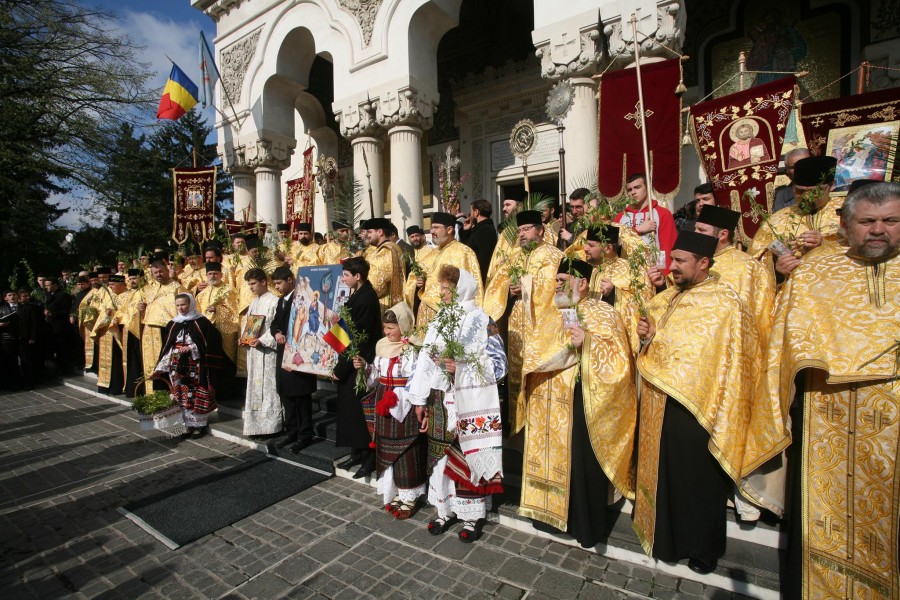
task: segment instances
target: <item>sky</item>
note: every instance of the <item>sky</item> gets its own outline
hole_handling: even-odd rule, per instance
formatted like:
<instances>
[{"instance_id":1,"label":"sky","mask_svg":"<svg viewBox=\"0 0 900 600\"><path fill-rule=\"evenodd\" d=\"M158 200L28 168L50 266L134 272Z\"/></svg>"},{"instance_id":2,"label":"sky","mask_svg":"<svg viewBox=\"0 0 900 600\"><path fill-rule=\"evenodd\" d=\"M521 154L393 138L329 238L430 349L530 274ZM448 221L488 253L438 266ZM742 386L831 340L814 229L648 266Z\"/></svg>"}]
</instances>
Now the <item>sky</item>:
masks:
<instances>
[{"instance_id":1,"label":"sky","mask_svg":"<svg viewBox=\"0 0 900 600\"><path fill-rule=\"evenodd\" d=\"M214 41L217 27L212 19L191 6L191 0L75 0L81 5L92 8L99 8L116 16L119 29L141 48L135 52L141 61L148 64L153 77L148 83L150 89L158 90L161 95L171 69L170 57L198 86L200 82L198 52L200 31L202 29L215 55ZM63 227L78 228L83 215L76 210L72 210L56 222ZM85 200L70 195L53 198L65 206L85 209ZM157 123L155 112L146 116L146 124L149 132ZM204 112L208 123L215 123L215 114L211 107ZM194 110L201 110L199 106Z\"/></svg>"}]
</instances>

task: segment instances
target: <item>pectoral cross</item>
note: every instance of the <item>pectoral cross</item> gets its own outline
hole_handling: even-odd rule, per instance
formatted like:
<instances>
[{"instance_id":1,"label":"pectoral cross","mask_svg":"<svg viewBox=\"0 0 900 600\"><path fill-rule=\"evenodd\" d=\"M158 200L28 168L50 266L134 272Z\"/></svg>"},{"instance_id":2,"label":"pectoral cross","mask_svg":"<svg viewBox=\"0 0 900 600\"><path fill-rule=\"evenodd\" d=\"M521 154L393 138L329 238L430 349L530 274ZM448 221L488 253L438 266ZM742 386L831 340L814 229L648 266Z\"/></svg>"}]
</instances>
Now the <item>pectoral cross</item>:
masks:
<instances>
[{"instance_id":1,"label":"pectoral cross","mask_svg":"<svg viewBox=\"0 0 900 600\"><path fill-rule=\"evenodd\" d=\"M876 409L870 414L868 414L863 417L863 421L870 425L877 431L881 431L888 420L885 416L883 411Z\"/></svg>"},{"instance_id":2,"label":"pectoral cross","mask_svg":"<svg viewBox=\"0 0 900 600\"><path fill-rule=\"evenodd\" d=\"M645 110L643 114L641 114L640 109L640 102L636 102L635 107L635 112L626 114L624 118L630 121L634 120L634 125L636 129L640 129L642 126L645 118L653 115L655 113L650 110Z\"/></svg>"}]
</instances>

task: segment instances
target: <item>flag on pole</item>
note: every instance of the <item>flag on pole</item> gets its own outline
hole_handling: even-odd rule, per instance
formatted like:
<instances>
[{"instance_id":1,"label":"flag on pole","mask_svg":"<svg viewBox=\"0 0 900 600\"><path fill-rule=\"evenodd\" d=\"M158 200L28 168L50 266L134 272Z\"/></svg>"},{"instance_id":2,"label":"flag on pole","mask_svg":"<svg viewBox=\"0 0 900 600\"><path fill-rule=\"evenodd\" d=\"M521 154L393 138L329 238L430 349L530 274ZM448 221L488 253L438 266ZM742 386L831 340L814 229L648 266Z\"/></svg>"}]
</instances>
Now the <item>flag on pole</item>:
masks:
<instances>
[{"instance_id":1,"label":"flag on pole","mask_svg":"<svg viewBox=\"0 0 900 600\"><path fill-rule=\"evenodd\" d=\"M343 352L349 346L351 341L349 328L342 317L321 339L330 346L339 354Z\"/></svg>"},{"instance_id":2,"label":"flag on pole","mask_svg":"<svg viewBox=\"0 0 900 600\"><path fill-rule=\"evenodd\" d=\"M214 61L213 55L203 32L201 30L200 35L199 55L201 75L201 83L199 101L205 109L213 104L215 87L219 77L219 73Z\"/></svg>"},{"instance_id":3,"label":"flag on pole","mask_svg":"<svg viewBox=\"0 0 900 600\"><path fill-rule=\"evenodd\" d=\"M157 111L157 119L165 119L176 120L192 109L197 103L198 87L174 62Z\"/></svg>"}]
</instances>

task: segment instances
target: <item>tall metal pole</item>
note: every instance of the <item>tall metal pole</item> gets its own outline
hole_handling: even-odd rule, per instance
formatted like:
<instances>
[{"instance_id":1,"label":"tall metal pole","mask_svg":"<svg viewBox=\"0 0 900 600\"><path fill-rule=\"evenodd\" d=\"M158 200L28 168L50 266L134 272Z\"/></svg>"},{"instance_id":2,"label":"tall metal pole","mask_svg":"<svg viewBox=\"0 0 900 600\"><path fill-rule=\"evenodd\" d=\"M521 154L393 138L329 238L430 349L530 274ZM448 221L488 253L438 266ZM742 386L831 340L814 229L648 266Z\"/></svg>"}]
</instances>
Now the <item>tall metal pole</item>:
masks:
<instances>
[{"instance_id":1,"label":"tall metal pole","mask_svg":"<svg viewBox=\"0 0 900 600\"><path fill-rule=\"evenodd\" d=\"M371 175L368 164L366 154L364 149L362 149L362 153L364 162L366 169L366 173L368 184L368 192L370 204L370 218L374 218L374 207L373 192L371 182Z\"/></svg>"},{"instance_id":2,"label":"tall metal pole","mask_svg":"<svg viewBox=\"0 0 900 600\"><path fill-rule=\"evenodd\" d=\"M648 218L655 221L654 214L652 207L653 195L652 173L649 156L642 85L641 71L640 46L638 39L636 26L637 22L636 16L632 12L631 19L635 52L636 70L638 94L638 114L637 119L640 124L640 128L642 139L645 174L645 181L647 186L648 200Z\"/></svg>"},{"instance_id":3,"label":"tall metal pole","mask_svg":"<svg viewBox=\"0 0 900 600\"><path fill-rule=\"evenodd\" d=\"M559 183L560 195L561 217L561 229L567 229L567 196L565 178L565 159L564 136L565 128L560 118L557 129L559 133ZM568 243L560 237L559 240L563 248L567 247Z\"/></svg>"}]
</instances>

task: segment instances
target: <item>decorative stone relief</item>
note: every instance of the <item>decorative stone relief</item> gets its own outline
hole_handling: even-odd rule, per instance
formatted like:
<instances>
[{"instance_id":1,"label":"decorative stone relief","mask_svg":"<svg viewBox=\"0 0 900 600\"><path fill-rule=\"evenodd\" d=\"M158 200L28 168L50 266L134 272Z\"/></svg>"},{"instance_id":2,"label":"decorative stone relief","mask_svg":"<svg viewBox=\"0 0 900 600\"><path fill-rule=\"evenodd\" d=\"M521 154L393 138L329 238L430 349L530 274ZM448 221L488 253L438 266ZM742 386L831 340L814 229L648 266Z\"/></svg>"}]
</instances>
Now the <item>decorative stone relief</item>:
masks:
<instances>
[{"instance_id":1,"label":"decorative stone relief","mask_svg":"<svg viewBox=\"0 0 900 600\"><path fill-rule=\"evenodd\" d=\"M352 138L360 136L367 136L374 135L379 125L376 115L378 108L378 100L367 100L354 106L351 104L345 109L339 110L335 115L335 120L339 125L341 136L348 138Z\"/></svg>"},{"instance_id":2,"label":"decorative stone relief","mask_svg":"<svg viewBox=\"0 0 900 600\"><path fill-rule=\"evenodd\" d=\"M363 47L368 46L371 41L376 17L383 0L339 0L340 5L354 16L363 34Z\"/></svg>"},{"instance_id":3,"label":"decorative stone relief","mask_svg":"<svg viewBox=\"0 0 900 600\"><path fill-rule=\"evenodd\" d=\"M408 86L399 89L396 93L388 91L383 94L378 104L379 111L378 120L383 127L388 128L398 125L410 125L418 127L424 130L430 128L433 124L433 115L437 107L437 99L426 92L417 90Z\"/></svg>"},{"instance_id":4,"label":"decorative stone relief","mask_svg":"<svg viewBox=\"0 0 900 600\"><path fill-rule=\"evenodd\" d=\"M232 44L222 51L221 58L221 68L223 86L231 101L237 105L240 101L243 81L255 51L260 35L259 29Z\"/></svg>"},{"instance_id":5,"label":"decorative stone relief","mask_svg":"<svg viewBox=\"0 0 900 600\"><path fill-rule=\"evenodd\" d=\"M206 7L201 9L216 22L217 22L222 15L230 12L234 8L238 8L242 1L243 0L215 0Z\"/></svg>"},{"instance_id":6,"label":"decorative stone relief","mask_svg":"<svg viewBox=\"0 0 900 600\"><path fill-rule=\"evenodd\" d=\"M575 76L583 76L593 74L602 57L601 37L598 23L579 31L565 31L552 36L549 41L538 46L535 53L541 62L541 77L554 81Z\"/></svg>"},{"instance_id":7,"label":"decorative stone relief","mask_svg":"<svg viewBox=\"0 0 900 600\"><path fill-rule=\"evenodd\" d=\"M296 145L296 140L286 138L282 139L266 138L261 138L252 143L247 145L245 152L246 164L250 167L272 167L282 169L288 168L290 164L290 158L294 153L294 148Z\"/></svg>"},{"instance_id":8,"label":"decorative stone relief","mask_svg":"<svg viewBox=\"0 0 900 600\"><path fill-rule=\"evenodd\" d=\"M668 49L681 53L687 17L682 0L656 0L656 22L644 7L648 0L631 0L631 2L617 2L618 11L605 14L601 7L601 15L604 35L608 38L609 55L605 62L613 62L611 68L623 68L634 61L634 51L632 26L630 22L631 15L639 8L643 11L636 14L641 17L637 23L641 57L673 58L675 56Z\"/></svg>"}]
</instances>

